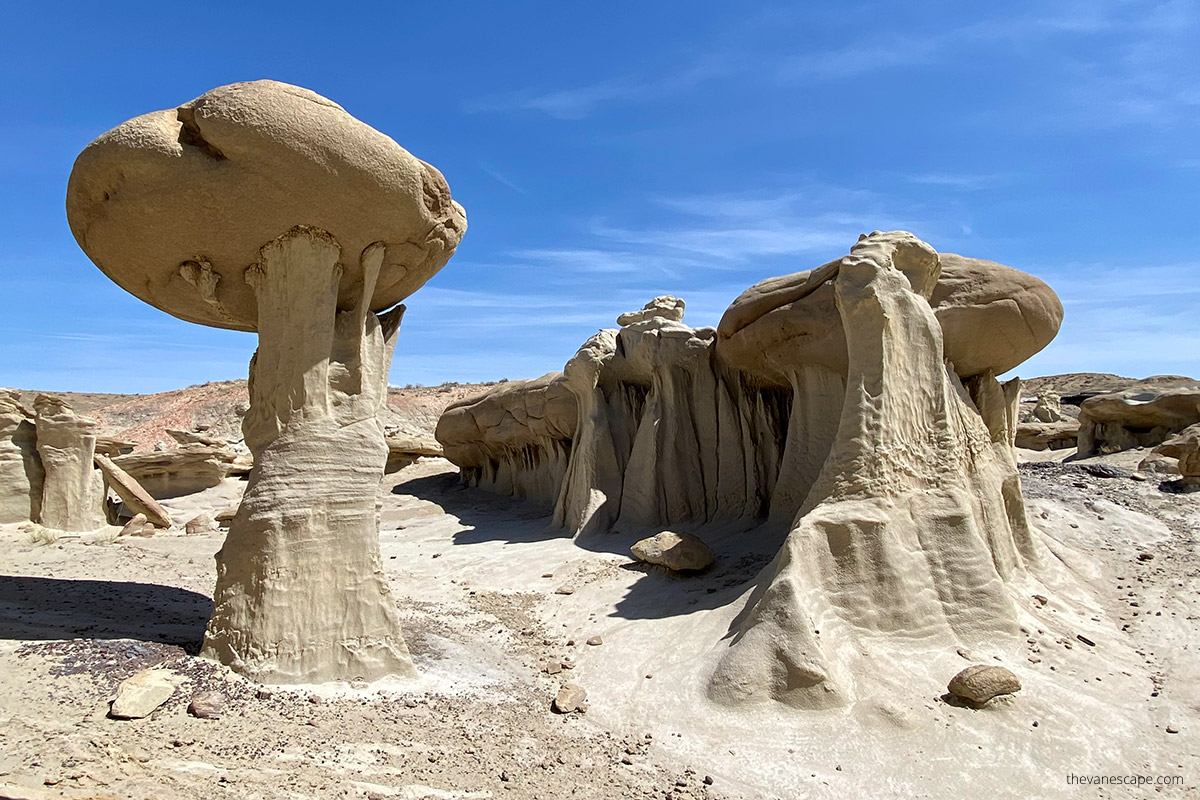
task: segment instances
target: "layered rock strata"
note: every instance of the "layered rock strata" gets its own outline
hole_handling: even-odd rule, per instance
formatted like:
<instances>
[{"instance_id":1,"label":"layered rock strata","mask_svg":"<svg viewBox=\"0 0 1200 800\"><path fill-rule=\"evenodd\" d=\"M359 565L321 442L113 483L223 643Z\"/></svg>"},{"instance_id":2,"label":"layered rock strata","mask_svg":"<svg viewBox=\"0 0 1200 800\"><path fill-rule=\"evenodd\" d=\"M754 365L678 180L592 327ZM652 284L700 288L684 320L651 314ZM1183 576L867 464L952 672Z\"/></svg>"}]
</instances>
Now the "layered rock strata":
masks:
<instances>
[{"instance_id":1,"label":"layered rock strata","mask_svg":"<svg viewBox=\"0 0 1200 800\"><path fill-rule=\"evenodd\" d=\"M97 421L78 414L60 398L42 393L34 401L36 420L36 446L44 473L39 521L44 527L65 531L91 531L106 524L104 480L94 463Z\"/></svg>"}]
</instances>

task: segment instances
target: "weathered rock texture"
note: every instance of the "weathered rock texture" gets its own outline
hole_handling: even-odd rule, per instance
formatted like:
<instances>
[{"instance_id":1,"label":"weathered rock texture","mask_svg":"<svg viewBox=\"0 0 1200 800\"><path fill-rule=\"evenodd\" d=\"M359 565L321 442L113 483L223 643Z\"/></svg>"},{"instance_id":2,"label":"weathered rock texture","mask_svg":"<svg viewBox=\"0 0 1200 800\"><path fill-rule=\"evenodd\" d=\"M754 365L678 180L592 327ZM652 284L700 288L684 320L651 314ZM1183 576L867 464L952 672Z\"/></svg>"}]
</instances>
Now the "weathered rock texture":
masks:
<instances>
[{"instance_id":1,"label":"weathered rock texture","mask_svg":"<svg viewBox=\"0 0 1200 800\"><path fill-rule=\"evenodd\" d=\"M1110 453L1141 447L1153 447L1162 443L1175 434L1194 424L1200 423L1200 389L1164 389L1160 390L1134 390L1091 397L1083 401L1080 407L1079 422L1078 452L1082 456Z\"/></svg>"},{"instance_id":2,"label":"weathered rock texture","mask_svg":"<svg viewBox=\"0 0 1200 800\"><path fill-rule=\"evenodd\" d=\"M1015 446L1022 448L1036 450L1051 450L1076 448L1079 428L1079 421L1064 419L1057 422L1027 422L1016 425Z\"/></svg>"},{"instance_id":3,"label":"weathered rock texture","mask_svg":"<svg viewBox=\"0 0 1200 800\"><path fill-rule=\"evenodd\" d=\"M949 693L972 704L981 705L986 703L998 696L1012 694L1021 690L1022 686L1016 675L1006 668L994 665L980 665L966 667L952 678L947 687Z\"/></svg>"},{"instance_id":4,"label":"weathered rock texture","mask_svg":"<svg viewBox=\"0 0 1200 800\"><path fill-rule=\"evenodd\" d=\"M264 683L311 682L410 674L412 666L378 555L378 490L388 451L377 415L385 400L387 376L404 306L396 306L446 264L467 225L441 174L333 103L307 90L269 80L220 87L180 107L135 118L98 138L77 159L68 190L68 215L78 243L107 275L135 295L177 317L213 326L257 331L260 345L250 367L250 407L242 423L245 442L255 458L248 487L217 561L217 588L203 652Z\"/></svg>"},{"instance_id":5,"label":"weathered rock texture","mask_svg":"<svg viewBox=\"0 0 1200 800\"><path fill-rule=\"evenodd\" d=\"M20 402L15 393L2 391L0 395L0 523L8 523L40 520L44 473L36 445L36 427L34 417Z\"/></svg>"},{"instance_id":6,"label":"weathered rock texture","mask_svg":"<svg viewBox=\"0 0 1200 800\"><path fill-rule=\"evenodd\" d=\"M139 483L153 499L165 499L194 493L218 485L222 480L238 471L238 455L225 447L196 443L192 443L169 449L132 453L111 458L111 463Z\"/></svg>"},{"instance_id":7,"label":"weathered rock texture","mask_svg":"<svg viewBox=\"0 0 1200 800\"><path fill-rule=\"evenodd\" d=\"M104 480L94 464L97 421L77 414L61 398L42 393L34 402L36 418L36 447L45 473L39 521L44 527L66 531L91 531L106 524Z\"/></svg>"},{"instance_id":8,"label":"weathered rock texture","mask_svg":"<svg viewBox=\"0 0 1200 800\"><path fill-rule=\"evenodd\" d=\"M558 493L569 452L569 442L576 425L576 400L559 373L551 373L536 379L504 382L485 394L450 404L439 420L435 434L447 458L460 467L464 479L469 485L486 487L498 492L552 504Z\"/></svg>"},{"instance_id":9,"label":"weathered rock texture","mask_svg":"<svg viewBox=\"0 0 1200 800\"><path fill-rule=\"evenodd\" d=\"M508 386L447 409L437 436L469 482L554 503L556 520L577 535L617 528L768 517L789 524L791 535L753 593L711 675L709 694L721 701L772 699L803 708L838 704L854 696L852 661L879 635L901 633L949 644L1016 632L1018 623L1004 582L1038 560L1025 515L1013 451L1020 381L999 384L995 377L1042 349L1058 330L1063 310L1052 290L1037 279L995 263L938 253L909 233L876 233L862 238L849 255L810 271L762 281L735 299L716 330L683 325L680 304L655 301L588 340L562 372L527 386ZM574 426L564 399L550 426L546 396L563 388L575 396Z\"/></svg>"}]
</instances>

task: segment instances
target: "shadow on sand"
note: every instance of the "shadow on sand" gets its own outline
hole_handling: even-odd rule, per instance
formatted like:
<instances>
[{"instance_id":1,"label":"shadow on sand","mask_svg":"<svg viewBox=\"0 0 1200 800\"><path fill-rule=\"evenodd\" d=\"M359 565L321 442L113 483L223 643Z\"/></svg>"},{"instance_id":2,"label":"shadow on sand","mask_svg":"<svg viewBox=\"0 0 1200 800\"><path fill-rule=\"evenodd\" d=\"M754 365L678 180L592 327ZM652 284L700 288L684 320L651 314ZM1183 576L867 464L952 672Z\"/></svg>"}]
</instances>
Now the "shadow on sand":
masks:
<instances>
[{"instance_id":1,"label":"shadow on sand","mask_svg":"<svg viewBox=\"0 0 1200 800\"><path fill-rule=\"evenodd\" d=\"M0 575L0 639L19 640L50 640L80 638L101 639L132 639L179 646L191 654L198 653L212 608L212 599L199 593L163 585L97 580L67 580L48 578Z\"/></svg>"},{"instance_id":2,"label":"shadow on sand","mask_svg":"<svg viewBox=\"0 0 1200 800\"><path fill-rule=\"evenodd\" d=\"M695 534L712 547L717 557L717 565L699 574L681 574L631 559L629 548L638 540L658 532L652 529L607 532L576 539L575 545L587 551L617 555L630 558L620 569L641 574L616 605L612 616L625 619L659 619L723 607L743 596L780 549L788 532L786 527L753 521L742 521L730 524L678 525L671 529ZM550 509L536 503L463 486L454 470L398 482L391 492L397 495L409 495L439 505L446 513L457 518L467 529L454 534L454 545L470 545L490 541L532 543L570 537L567 531L553 525Z\"/></svg>"}]
</instances>

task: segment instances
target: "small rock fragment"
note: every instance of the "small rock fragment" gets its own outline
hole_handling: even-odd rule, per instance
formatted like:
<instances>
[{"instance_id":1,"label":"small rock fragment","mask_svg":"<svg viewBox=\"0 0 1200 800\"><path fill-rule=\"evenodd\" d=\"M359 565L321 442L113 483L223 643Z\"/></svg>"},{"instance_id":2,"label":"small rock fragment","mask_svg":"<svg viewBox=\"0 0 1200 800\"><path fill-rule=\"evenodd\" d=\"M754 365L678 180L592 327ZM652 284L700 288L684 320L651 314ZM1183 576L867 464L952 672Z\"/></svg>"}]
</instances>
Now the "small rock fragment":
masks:
<instances>
[{"instance_id":1,"label":"small rock fragment","mask_svg":"<svg viewBox=\"0 0 1200 800\"><path fill-rule=\"evenodd\" d=\"M599 635L595 635L590 637L586 640L586 644L590 646L599 646L603 644L603 638Z\"/></svg>"},{"instance_id":2,"label":"small rock fragment","mask_svg":"<svg viewBox=\"0 0 1200 800\"><path fill-rule=\"evenodd\" d=\"M1094 641L1082 635L1076 635L1076 639L1085 644L1092 647L1096 646Z\"/></svg>"},{"instance_id":3,"label":"small rock fragment","mask_svg":"<svg viewBox=\"0 0 1200 800\"><path fill-rule=\"evenodd\" d=\"M1015 693L1022 688L1019 679L1008 669L999 666L978 664L966 668L953 677L948 685L949 693L959 698L981 705L1000 695Z\"/></svg>"},{"instance_id":4,"label":"small rock fragment","mask_svg":"<svg viewBox=\"0 0 1200 800\"><path fill-rule=\"evenodd\" d=\"M552 704L552 710L560 714L565 714L577 711L582 711L587 697L587 691L582 687L575 684L568 683L561 686Z\"/></svg>"},{"instance_id":5,"label":"small rock fragment","mask_svg":"<svg viewBox=\"0 0 1200 800\"><path fill-rule=\"evenodd\" d=\"M555 589L555 594L562 595L570 595L574 593L574 588L567 585L563 585Z\"/></svg>"},{"instance_id":6,"label":"small rock fragment","mask_svg":"<svg viewBox=\"0 0 1200 800\"><path fill-rule=\"evenodd\" d=\"M145 514L141 513L136 513L121 529L118 536L146 536L153 535L155 528L148 520Z\"/></svg>"}]
</instances>

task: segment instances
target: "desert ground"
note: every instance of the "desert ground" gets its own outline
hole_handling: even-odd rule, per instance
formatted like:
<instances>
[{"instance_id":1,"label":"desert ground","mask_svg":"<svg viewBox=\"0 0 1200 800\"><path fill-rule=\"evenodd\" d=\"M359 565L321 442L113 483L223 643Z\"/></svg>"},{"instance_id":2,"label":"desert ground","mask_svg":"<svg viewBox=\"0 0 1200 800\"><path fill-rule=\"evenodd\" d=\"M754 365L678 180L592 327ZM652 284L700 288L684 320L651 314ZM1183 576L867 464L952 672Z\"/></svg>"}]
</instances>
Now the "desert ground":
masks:
<instances>
[{"instance_id":1,"label":"desert ground","mask_svg":"<svg viewBox=\"0 0 1200 800\"><path fill-rule=\"evenodd\" d=\"M1161 492L1159 476L1104 478L1085 469L1098 461L1133 470L1142 452L1063 463L1072 451L1022 452L1021 478L1031 521L1050 566L1013 590L1020 600L1023 639L948 653L898 638L869 698L830 712L713 704L703 694L705 672L787 531L744 523L693 528L718 554L714 569L688 578L634 560L628 550L638 532L611 533L578 544L551 524L548 508L462 486L452 463L428 457L384 478L380 548L420 679L360 685L289 686L265 690L196 655L211 608L215 554L224 531L187 535L181 527L146 537L117 536L117 528L54 537L29 525L0 527L5 542L0 593L0 797L141 798L709 798L960 797L980 790L993 797L1192 797L1200 780L1200 495ZM144 397L99 397L87 412L105 421L107 432L151 447L164 429L186 425L230 426L245 389L236 381ZM169 668L178 686L172 698L147 719L121 721L106 716L116 685L142 668ZM1019 676L1023 689L976 710L945 695L947 679L975 661L1005 665ZM479 387L392 390L391 423L417 434L429 430L445 404ZM162 501L178 521L236 503L245 483L231 477L210 490ZM557 715L550 707L561 685L570 682L587 689L587 711ZM226 699L219 718L201 719L187 713L190 697L214 689ZM1079 786L1072 776L1122 775L1146 785Z\"/></svg>"}]
</instances>

